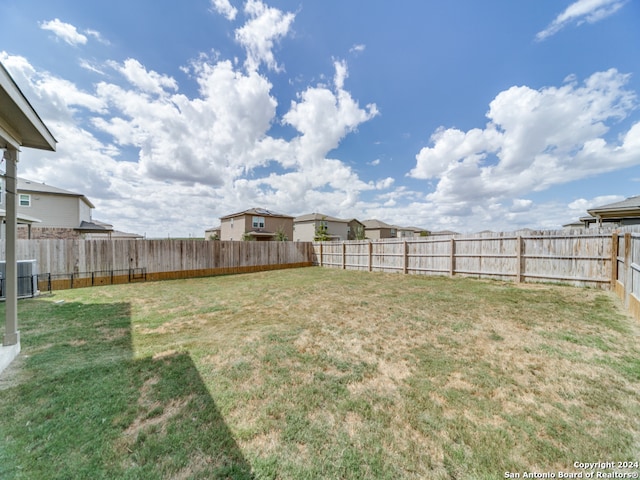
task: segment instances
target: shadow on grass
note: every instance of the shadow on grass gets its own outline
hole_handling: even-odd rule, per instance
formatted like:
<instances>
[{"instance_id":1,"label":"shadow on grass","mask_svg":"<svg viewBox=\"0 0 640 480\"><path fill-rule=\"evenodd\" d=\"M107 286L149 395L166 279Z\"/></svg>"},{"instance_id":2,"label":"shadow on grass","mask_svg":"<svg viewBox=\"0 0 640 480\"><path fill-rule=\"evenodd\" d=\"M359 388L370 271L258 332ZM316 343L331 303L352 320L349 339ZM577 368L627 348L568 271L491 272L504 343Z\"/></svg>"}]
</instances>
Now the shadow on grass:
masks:
<instances>
[{"instance_id":1,"label":"shadow on grass","mask_svg":"<svg viewBox=\"0 0 640 480\"><path fill-rule=\"evenodd\" d=\"M71 303L61 304L39 300L31 300L20 304L20 327L22 334L22 361L13 383L0 390L0 478L46 478L50 479L89 478L95 479L194 478L252 478L251 469L231 434L189 355L185 353L173 353L160 358L134 359L132 347L130 306L126 303L94 304Z\"/></svg>"}]
</instances>

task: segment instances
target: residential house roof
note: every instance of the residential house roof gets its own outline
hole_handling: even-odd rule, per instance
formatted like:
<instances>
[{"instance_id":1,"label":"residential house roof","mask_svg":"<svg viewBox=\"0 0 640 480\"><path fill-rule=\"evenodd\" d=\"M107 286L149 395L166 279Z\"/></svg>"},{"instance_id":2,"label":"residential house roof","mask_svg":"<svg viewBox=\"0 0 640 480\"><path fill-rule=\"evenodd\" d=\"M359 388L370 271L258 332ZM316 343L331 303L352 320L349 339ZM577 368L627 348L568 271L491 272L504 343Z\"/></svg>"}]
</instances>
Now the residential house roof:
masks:
<instances>
[{"instance_id":1,"label":"residential house roof","mask_svg":"<svg viewBox=\"0 0 640 480\"><path fill-rule=\"evenodd\" d=\"M146 238L142 235L133 233L124 232L115 230L111 232L110 237L113 240L119 239L126 240L132 240L130 239L137 240Z\"/></svg>"},{"instance_id":2,"label":"residential house roof","mask_svg":"<svg viewBox=\"0 0 640 480\"><path fill-rule=\"evenodd\" d=\"M626 217L631 216L635 217L640 216L640 196L636 196L630 197L622 201L609 204L589 209L586 211L593 217L607 218L618 217Z\"/></svg>"},{"instance_id":3,"label":"residential house roof","mask_svg":"<svg viewBox=\"0 0 640 480\"><path fill-rule=\"evenodd\" d=\"M17 215L17 223L22 224L40 223L43 221L42 220L34 217L23 214L18 212ZM2 209L0 209L0 221L3 221L6 217L6 210Z\"/></svg>"},{"instance_id":4,"label":"residential house roof","mask_svg":"<svg viewBox=\"0 0 640 480\"><path fill-rule=\"evenodd\" d=\"M87 233L108 233L113 231L113 226L102 222L96 221L89 222L83 220L79 226L74 229Z\"/></svg>"},{"instance_id":5,"label":"residential house roof","mask_svg":"<svg viewBox=\"0 0 640 480\"><path fill-rule=\"evenodd\" d=\"M581 217L579 220L568 223L562 225L564 229L565 228L581 228L585 226L584 222L587 221L595 221L595 218L591 217Z\"/></svg>"},{"instance_id":6,"label":"residential house roof","mask_svg":"<svg viewBox=\"0 0 640 480\"><path fill-rule=\"evenodd\" d=\"M253 208L240 212L235 213L220 217L221 220L236 217L248 215L254 215L274 217L285 218L294 218L294 217L287 215L274 212L268 210L263 208Z\"/></svg>"},{"instance_id":7,"label":"residential house roof","mask_svg":"<svg viewBox=\"0 0 640 480\"><path fill-rule=\"evenodd\" d=\"M342 219L318 213L312 213L293 218L295 223L308 222L313 221L324 220L333 222L348 223L352 220Z\"/></svg>"},{"instance_id":8,"label":"residential house roof","mask_svg":"<svg viewBox=\"0 0 640 480\"><path fill-rule=\"evenodd\" d=\"M85 195L73 192L49 185L18 177L17 186L18 191L22 192L45 193L60 195L74 196L80 198L91 208L96 208L93 204Z\"/></svg>"},{"instance_id":9,"label":"residential house roof","mask_svg":"<svg viewBox=\"0 0 640 480\"><path fill-rule=\"evenodd\" d=\"M365 220L361 222L365 227L365 229L370 229L395 228L397 229L398 227L386 223L376 219L371 219L369 220Z\"/></svg>"}]
</instances>

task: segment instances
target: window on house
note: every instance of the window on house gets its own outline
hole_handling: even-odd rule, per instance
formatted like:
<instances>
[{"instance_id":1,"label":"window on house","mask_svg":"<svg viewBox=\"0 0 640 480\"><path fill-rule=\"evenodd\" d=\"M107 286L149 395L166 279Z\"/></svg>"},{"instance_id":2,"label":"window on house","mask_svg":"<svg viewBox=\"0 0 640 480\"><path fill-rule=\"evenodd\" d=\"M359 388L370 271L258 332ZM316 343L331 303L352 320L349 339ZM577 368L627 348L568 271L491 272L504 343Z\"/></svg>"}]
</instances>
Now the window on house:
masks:
<instances>
[{"instance_id":1,"label":"window on house","mask_svg":"<svg viewBox=\"0 0 640 480\"><path fill-rule=\"evenodd\" d=\"M31 201L31 196L28 194L19 194L19 206L28 207L30 207Z\"/></svg>"},{"instance_id":2,"label":"window on house","mask_svg":"<svg viewBox=\"0 0 640 480\"><path fill-rule=\"evenodd\" d=\"M234 220L232 217L230 220L230 227L233 228L234 224Z\"/></svg>"},{"instance_id":3,"label":"window on house","mask_svg":"<svg viewBox=\"0 0 640 480\"><path fill-rule=\"evenodd\" d=\"M264 217L258 217L254 216L253 218L252 225L253 228L264 228L265 226L265 222Z\"/></svg>"}]
</instances>

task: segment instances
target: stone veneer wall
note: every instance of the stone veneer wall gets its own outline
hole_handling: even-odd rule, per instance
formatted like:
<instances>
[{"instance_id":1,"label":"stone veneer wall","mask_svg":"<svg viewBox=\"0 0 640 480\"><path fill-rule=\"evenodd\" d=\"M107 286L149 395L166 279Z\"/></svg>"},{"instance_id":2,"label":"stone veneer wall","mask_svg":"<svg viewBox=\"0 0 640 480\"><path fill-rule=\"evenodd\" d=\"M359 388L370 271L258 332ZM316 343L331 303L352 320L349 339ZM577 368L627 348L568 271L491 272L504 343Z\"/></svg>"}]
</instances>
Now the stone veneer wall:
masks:
<instances>
[{"instance_id":1,"label":"stone veneer wall","mask_svg":"<svg viewBox=\"0 0 640 480\"><path fill-rule=\"evenodd\" d=\"M76 230L70 228L56 227L41 227L31 226L31 239L80 239L81 237L80 233ZM28 239L28 227L25 225L19 225L17 231L17 238L21 240Z\"/></svg>"}]
</instances>

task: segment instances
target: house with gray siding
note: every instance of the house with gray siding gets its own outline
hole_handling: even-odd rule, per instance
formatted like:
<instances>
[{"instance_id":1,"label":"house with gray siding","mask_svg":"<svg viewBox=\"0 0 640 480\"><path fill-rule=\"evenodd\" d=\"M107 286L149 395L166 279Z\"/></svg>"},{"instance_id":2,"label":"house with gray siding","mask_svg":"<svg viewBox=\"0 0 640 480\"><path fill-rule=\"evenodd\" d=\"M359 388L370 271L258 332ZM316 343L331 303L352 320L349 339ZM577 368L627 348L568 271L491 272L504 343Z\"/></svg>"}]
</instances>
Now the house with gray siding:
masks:
<instances>
[{"instance_id":1,"label":"house with gray siding","mask_svg":"<svg viewBox=\"0 0 640 480\"><path fill-rule=\"evenodd\" d=\"M587 210L589 217L583 217L580 219L588 228L591 224L596 227L617 227L635 225L640 225L640 196L634 196L621 201L592 208Z\"/></svg>"},{"instance_id":2,"label":"house with gray siding","mask_svg":"<svg viewBox=\"0 0 640 480\"><path fill-rule=\"evenodd\" d=\"M640 195L627 198L625 200L590 208L587 211L588 215L582 217L577 221L562 225L564 229L587 228L614 228L635 225L640 225Z\"/></svg>"},{"instance_id":3,"label":"house with gray siding","mask_svg":"<svg viewBox=\"0 0 640 480\"><path fill-rule=\"evenodd\" d=\"M398 226L391 225L376 219L370 219L362 222L364 225L366 238L368 239L375 240L389 238L397 238L397 234Z\"/></svg>"},{"instance_id":4,"label":"house with gray siding","mask_svg":"<svg viewBox=\"0 0 640 480\"><path fill-rule=\"evenodd\" d=\"M61 238L82 238L90 234L100 234L108 237L113 230L113 226L92 220L92 211L95 207L85 195L73 192L42 183L18 177L17 184L17 208L18 216L24 219L18 227L18 238L26 239ZM0 206L4 207L4 195L5 191L3 178L2 185L2 195L0 195Z\"/></svg>"},{"instance_id":5,"label":"house with gray siding","mask_svg":"<svg viewBox=\"0 0 640 480\"><path fill-rule=\"evenodd\" d=\"M323 231L328 241L340 241L349 240L351 228L350 227L350 220L342 219L318 213L311 213L294 218L293 227L295 241L303 241L312 242L316 237L318 232Z\"/></svg>"}]
</instances>

